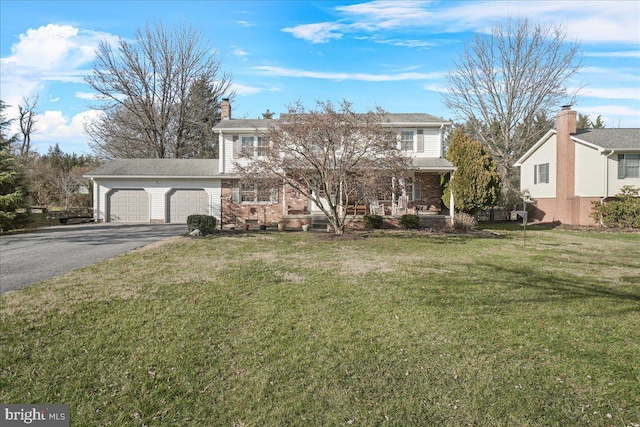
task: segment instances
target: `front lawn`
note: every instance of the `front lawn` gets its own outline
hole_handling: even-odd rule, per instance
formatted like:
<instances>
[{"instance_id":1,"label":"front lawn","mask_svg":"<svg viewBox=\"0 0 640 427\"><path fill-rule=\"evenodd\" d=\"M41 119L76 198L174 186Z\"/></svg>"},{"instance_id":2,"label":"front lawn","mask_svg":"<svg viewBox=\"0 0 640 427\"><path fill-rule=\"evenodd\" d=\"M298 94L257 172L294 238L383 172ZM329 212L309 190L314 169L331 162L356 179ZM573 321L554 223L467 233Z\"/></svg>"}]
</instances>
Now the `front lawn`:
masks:
<instances>
[{"instance_id":1,"label":"front lawn","mask_svg":"<svg viewBox=\"0 0 640 427\"><path fill-rule=\"evenodd\" d=\"M0 403L69 403L72 426L160 426L377 425L640 426L640 234L595 233L554 230L527 230L527 245L523 246L522 231L496 231L498 235L471 236L389 232L352 234L339 238L323 233L242 232L207 238L177 238L0 297Z\"/></svg>"}]
</instances>

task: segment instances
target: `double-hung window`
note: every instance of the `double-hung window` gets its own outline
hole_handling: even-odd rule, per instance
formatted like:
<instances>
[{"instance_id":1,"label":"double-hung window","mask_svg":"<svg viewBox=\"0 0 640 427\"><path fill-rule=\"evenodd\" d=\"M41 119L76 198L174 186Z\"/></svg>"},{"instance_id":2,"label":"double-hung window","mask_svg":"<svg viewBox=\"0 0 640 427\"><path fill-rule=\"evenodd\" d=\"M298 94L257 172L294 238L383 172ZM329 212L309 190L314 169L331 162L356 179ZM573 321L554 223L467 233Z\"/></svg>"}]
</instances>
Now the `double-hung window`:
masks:
<instances>
[{"instance_id":1,"label":"double-hung window","mask_svg":"<svg viewBox=\"0 0 640 427\"><path fill-rule=\"evenodd\" d=\"M411 131L401 131L401 150L404 151L414 151L414 131L410 130Z\"/></svg>"},{"instance_id":2,"label":"double-hung window","mask_svg":"<svg viewBox=\"0 0 640 427\"><path fill-rule=\"evenodd\" d=\"M263 137L259 136L257 138L257 148L256 152L258 157L262 157L267 156L268 145Z\"/></svg>"},{"instance_id":3,"label":"double-hung window","mask_svg":"<svg viewBox=\"0 0 640 427\"><path fill-rule=\"evenodd\" d=\"M242 136L241 139L241 150L244 155L250 156L254 157L254 136Z\"/></svg>"},{"instance_id":4,"label":"double-hung window","mask_svg":"<svg viewBox=\"0 0 640 427\"><path fill-rule=\"evenodd\" d=\"M631 178L635 178L640 177L640 154L618 154L618 179Z\"/></svg>"},{"instance_id":5,"label":"double-hung window","mask_svg":"<svg viewBox=\"0 0 640 427\"><path fill-rule=\"evenodd\" d=\"M239 196L235 202L246 203L278 203L278 189L261 183L255 184L241 184L237 189L237 195Z\"/></svg>"},{"instance_id":6,"label":"double-hung window","mask_svg":"<svg viewBox=\"0 0 640 427\"><path fill-rule=\"evenodd\" d=\"M549 163L534 165L534 184L549 183Z\"/></svg>"}]
</instances>

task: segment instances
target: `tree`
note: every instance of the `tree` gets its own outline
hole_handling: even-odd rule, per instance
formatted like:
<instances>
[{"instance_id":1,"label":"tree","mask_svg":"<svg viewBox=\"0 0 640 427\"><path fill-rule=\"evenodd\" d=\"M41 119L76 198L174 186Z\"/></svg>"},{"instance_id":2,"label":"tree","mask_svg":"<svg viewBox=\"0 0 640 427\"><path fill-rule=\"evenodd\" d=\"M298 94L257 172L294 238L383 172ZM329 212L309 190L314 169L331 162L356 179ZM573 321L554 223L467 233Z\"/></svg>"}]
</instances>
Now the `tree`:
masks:
<instances>
[{"instance_id":1,"label":"tree","mask_svg":"<svg viewBox=\"0 0 640 427\"><path fill-rule=\"evenodd\" d=\"M240 162L237 167L245 182L266 181L280 185L284 183L316 204L328 219L336 234L344 234L345 226L355 217L347 215L347 207L369 202L380 194L391 193L392 177L396 178L398 183L404 177L411 160L397 148L397 136L383 126L386 112L378 108L362 114L353 113L350 102L342 101L337 108L330 102L317 101L315 109L309 111L299 102L288 106L288 114L282 116L278 122L270 126L262 138L270 143L260 157L252 157L252 153L244 153L243 156L252 158L244 167Z\"/></svg>"},{"instance_id":2,"label":"tree","mask_svg":"<svg viewBox=\"0 0 640 427\"><path fill-rule=\"evenodd\" d=\"M23 164L28 160L31 148L31 134L36 130L35 125L37 121L36 117L38 113L36 111L39 99L38 95L33 97L24 97L21 104L18 106L19 110L19 122L21 138L20 145L18 152L19 158Z\"/></svg>"},{"instance_id":3,"label":"tree","mask_svg":"<svg viewBox=\"0 0 640 427\"><path fill-rule=\"evenodd\" d=\"M583 114L578 114L577 129L590 129L588 128L597 129L604 128L605 124L602 121L601 115L598 115L595 122L591 121L589 115Z\"/></svg>"},{"instance_id":4,"label":"tree","mask_svg":"<svg viewBox=\"0 0 640 427\"><path fill-rule=\"evenodd\" d=\"M85 77L86 81L104 103L94 106L104 111L100 119L86 126L92 148L101 157L169 158L211 157L211 146L214 140L202 129L211 128L219 118L218 111L221 98L233 96L230 75L222 71L220 61L205 42L202 33L187 26L169 30L159 23L136 30L134 41L120 40L116 48L112 48L108 43L102 42L99 46L93 72Z\"/></svg>"},{"instance_id":5,"label":"tree","mask_svg":"<svg viewBox=\"0 0 640 427\"><path fill-rule=\"evenodd\" d=\"M262 119L273 119L275 115L275 113L270 111L268 108L266 111L262 113Z\"/></svg>"},{"instance_id":6,"label":"tree","mask_svg":"<svg viewBox=\"0 0 640 427\"><path fill-rule=\"evenodd\" d=\"M28 198L23 183L23 174L22 169L14 155L12 156L10 144L14 138L5 134L12 120L6 119L4 113L7 104L0 100L0 232L16 227L21 223L27 219L25 214L21 215L16 212L19 209L28 207Z\"/></svg>"},{"instance_id":7,"label":"tree","mask_svg":"<svg viewBox=\"0 0 640 427\"><path fill-rule=\"evenodd\" d=\"M503 195L517 190L517 174L513 173L513 163L540 138L534 120L538 113L547 116L560 105L572 103L578 91L571 92L566 88L569 81L580 70L579 43L566 43L566 30L556 26L532 25L526 20L510 20L505 23L496 25L489 34L478 34L472 42L467 43L463 52L454 64L454 69L447 74L447 92L443 97L445 105L454 112L459 119L472 125L474 129L472 136L486 146L496 162L503 186Z\"/></svg>"},{"instance_id":8,"label":"tree","mask_svg":"<svg viewBox=\"0 0 640 427\"><path fill-rule=\"evenodd\" d=\"M495 162L486 148L480 143L469 138L462 129L458 128L453 137L447 153L447 158L457 169L453 177L444 192L443 198L448 204L448 195L452 190L457 210L472 214L479 210L488 209L496 204L500 196L501 183Z\"/></svg>"}]
</instances>

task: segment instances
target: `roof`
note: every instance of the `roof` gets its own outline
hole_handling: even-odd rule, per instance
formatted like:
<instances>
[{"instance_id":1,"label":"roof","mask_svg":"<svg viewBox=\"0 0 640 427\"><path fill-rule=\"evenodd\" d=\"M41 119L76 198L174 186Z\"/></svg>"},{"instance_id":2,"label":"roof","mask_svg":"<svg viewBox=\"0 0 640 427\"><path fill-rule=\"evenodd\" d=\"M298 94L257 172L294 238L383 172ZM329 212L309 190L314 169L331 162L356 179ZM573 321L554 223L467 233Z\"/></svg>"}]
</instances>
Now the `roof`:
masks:
<instances>
[{"instance_id":1,"label":"roof","mask_svg":"<svg viewBox=\"0 0 640 427\"><path fill-rule=\"evenodd\" d=\"M584 143L601 152L620 151L640 151L640 128L602 128L598 129L580 129L575 133L570 135L573 140ZM517 161L513 166L521 166L524 161L528 158L553 135L557 133L556 129L551 129L542 137L523 155Z\"/></svg>"},{"instance_id":2,"label":"roof","mask_svg":"<svg viewBox=\"0 0 640 427\"><path fill-rule=\"evenodd\" d=\"M213 127L213 131L236 130L245 130L266 129L278 120L272 119L226 119L228 120L223 120Z\"/></svg>"},{"instance_id":3,"label":"roof","mask_svg":"<svg viewBox=\"0 0 640 427\"><path fill-rule=\"evenodd\" d=\"M281 114L279 119L229 119L219 122L213 129L214 131L237 130L248 130L265 129L281 120L286 120L289 114ZM424 113L386 113L387 122L384 124L403 125L414 125L427 124L450 125L451 122L439 117Z\"/></svg>"},{"instance_id":4,"label":"roof","mask_svg":"<svg viewBox=\"0 0 640 427\"><path fill-rule=\"evenodd\" d=\"M640 150L640 128L602 128L598 129L579 129L576 133L571 135L573 139L578 139L597 146L605 150Z\"/></svg>"},{"instance_id":5,"label":"roof","mask_svg":"<svg viewBox=\"0 0 640 427\"><path fill-rule=\"evenodd\" d=\"M413 158L412 165L417 169L424 169L441 170L452 171L457 168L450 162L444 158L422 157Z\"/></svg>"},{"instance_id":6,"label":"roof","mask_svg":"<svg viewBox=\"0 0 640 427\"><path fill-rule=\"evenodd\" d=\"M115 159L89 172L84 176L91 177L156 177L199 178L214 177L219 175L219 159Z\"/></svg>"}]
</instances>

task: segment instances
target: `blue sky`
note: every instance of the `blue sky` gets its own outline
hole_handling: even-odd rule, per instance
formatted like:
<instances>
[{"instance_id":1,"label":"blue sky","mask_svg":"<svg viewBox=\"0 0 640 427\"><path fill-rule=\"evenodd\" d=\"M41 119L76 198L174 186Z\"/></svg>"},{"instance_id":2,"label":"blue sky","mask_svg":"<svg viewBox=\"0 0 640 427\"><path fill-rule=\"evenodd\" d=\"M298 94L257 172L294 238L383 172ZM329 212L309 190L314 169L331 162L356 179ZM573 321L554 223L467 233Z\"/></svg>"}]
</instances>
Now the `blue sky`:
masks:
<instances>
[{"instance_id":1,"label":"blue sky","mask_svg":"<svg viewBox=\"0 0 640 427\"><path fill-rule=\"evenodd\" d=\"M222 62L224 69L232 74L237 95L233 105L233 117L257 118L267 109L277 113L286 111L286 105L298 99L310 107L317 100L349 100L359 112L378 105L389 112L423 112L454 120L454 113L444 108L441 95L446 83L444 76L462 50L465 42L509 17L526 17L535 22L561 24L568 31L568 40L581 42L584 58L582 72L572 85L585 85L582 96L574 108L583 114L602 115L607 127L640 127L640 1L464 1L370 1L232 1L24 1L2 0L0 4L0 97L15 107L23 96L39 94L39 121L32 139L36 150L44 154L50 145L58 143L65 152L90 153L82 124L97 114L89 109L92 94L81 78L91 69L95 48L100 40L116 41L119 37L132 39L135 29L149 21L160 20L168 26L189 24L204 32Z\"/></svg>"}]
</instances>

